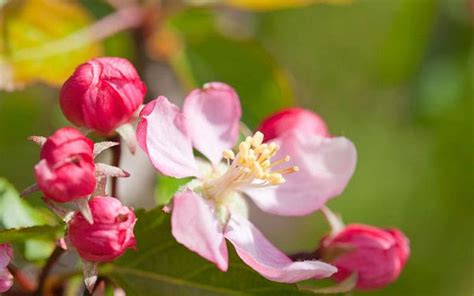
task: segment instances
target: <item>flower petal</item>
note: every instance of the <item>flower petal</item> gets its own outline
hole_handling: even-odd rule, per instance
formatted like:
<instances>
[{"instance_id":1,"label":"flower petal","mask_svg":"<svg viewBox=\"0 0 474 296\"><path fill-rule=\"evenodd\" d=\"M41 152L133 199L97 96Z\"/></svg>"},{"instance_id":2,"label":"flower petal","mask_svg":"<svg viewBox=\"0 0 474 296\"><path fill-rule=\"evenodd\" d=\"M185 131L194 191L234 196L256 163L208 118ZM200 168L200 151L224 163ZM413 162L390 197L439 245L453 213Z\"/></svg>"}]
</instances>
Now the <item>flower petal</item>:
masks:
<instances>
[{"instance_id":1,"label":"flower petal","mask_svg":"<svg viewBox=\"0 0 474 296\"><path fill-rule=\"evenodd\" d=\"M137 127L137 140L140 146L149 157L156 169L166 175L178 178L182 178L196 175L197 171L196 164L193 153L191 139L187 134L184 125L184 119L182 114L177 106L171 103L165 97L161 96L146 105L140 114L140 121Z\"/></svg>"},{"instance_id":2,"label":"flower petal","mask_svg":"<svg viewBox=\"0 0 474 296\"><path fill-rule=\"evenodd\" d=\"M187 188L186 190L175 195L173 199L172 226L172 233L177 241L206 259L216 264L221 271L226 271L228 267L228 257L227 248L222 230L217 219L215 218L212 207L201 197Z\"/></svg>"},{"instance_id":3,"label":"flower petal","mask_svg":"<svg viewBox=\"0 0 474 296\"><path fill-rule=\"evenodd\" d=\"M195 89L186 97L183 108L183 112L186 118L186 125L193 142L194 147L202 153L214 164L218 164L222 158L223 151L232 147L238 139L239 125L241 114L241 108L238 96L234 90L229 86L223 83L214 82L205 84L202 89Z\"/></svg>"},{"instance_id":4,"label":"flower petal","mask_svg":"<svg viewBox=\"0 0 474 296\"><path fill-rule=\"evenodd\" d=\"M288 257L269 242L258 229L246 219L238 215L232 215L226 229L225 236L234 246L239 257L248 265L267 279L278 282L293 283L312 278L320 278L329 277L338 270L335 267L319 261L313 260L300 261L294 262Z\"/></svg>"},{"instance_id":5,"label":"flower petal","mask_svg":"<svg viewBox=\"0 0 474 296\"><path fill-rule=\"evenodd\" d=\"M292 216L297 216L309 214L319 209L330 199L340 194L348 183L354 171L356 163L356 150L354 144L344 137L326 138L317 135L303 134L297 131L291 131L274 141L281 145L281 149L275 159L289 155L291 159L289 164L299 166L299 171L285 176L286 182L278 186L263 188L252 188L244 190L262 210L274 214Z\"/></svg>"}]
</instances>

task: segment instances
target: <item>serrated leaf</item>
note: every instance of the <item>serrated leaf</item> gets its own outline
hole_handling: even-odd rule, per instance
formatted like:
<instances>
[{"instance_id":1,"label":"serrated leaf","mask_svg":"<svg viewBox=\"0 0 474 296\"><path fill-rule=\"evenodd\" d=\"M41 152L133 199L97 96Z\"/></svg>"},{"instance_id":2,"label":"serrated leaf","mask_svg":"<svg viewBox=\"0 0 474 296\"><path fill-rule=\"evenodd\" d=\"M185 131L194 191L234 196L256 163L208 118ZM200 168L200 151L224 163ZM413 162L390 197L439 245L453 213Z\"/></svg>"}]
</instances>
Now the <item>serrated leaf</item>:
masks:
<instances>
[{"instance_id":1,"label":"serrated leaf","mask_svg":"<svg viewBox=\"0 0 474 296\"><path fill-rule=\"evenodd\" d=\"M234 87L239 95L243 110L242 119L251 129L255 128L262 119L271 113L294 104L293 95L285 73L268 51L252 39L240 40L230 38L219 33L212 25L216 26L216 17L208 11L202 10L191 10L175 17L169 24L172 29L181 39L183 47L179 50L174 50L171 58L173 67L178 75L188 88L200 87L210 81L222 81ZM203 24L192 22L188 20L199 19Z\"/></svg>"},{"instance_id":2,"label":"serrated leaf","mask_svg":"<svg viewBox=\"0 0 474 296\"><path fill-rule=\"evenodd\" d=\"M42 240L52 240L56 239L63 230L63 227L57 226L44 225L42 226L36 226L19 228L15 228L0 230L0 243L8 242L12 243L16 242L20 242L29 240L34 239L35 242Z\"/></svg>"},{"instance_id":3,"label":"serrated leaf","mask_svg":"<svg viewBox=\"0 0 474 296\"><path fill-rule=\"evenodd\" d=\"M0 21L3 32L0 42L0 70L2 74L0 81L0 89L12 90L35 81L40 81L59 86L72 73L76 66L93 57L100 55L101 51L101 44L89 42L87 34L77 35L72 35L85 27L92 21L85 10L77 3L71 1L49 0L18 0L9 2L1 8L2 17Z\"/></svg>"},{"instance_id":4,"label":"serrated leaf","mask_svg":"<svg viewBox=\"0 0 474 296\"><path fill-rule=\"evenodd\" d=\"M190 178L179 179L162 175L157 176L157 184L155 188L155 197L158 205L167 205L170 201L174 195L179 189L182 186L189 182L192 179Z\"/></svg>"},{"instance_id":5,"label":"serrated leaf","mask_svg":"<svg viewBox=\"0 0 474 296\"><path fill-rule=\"evenodd\" d=\"M282 284L269 281L265 279L242 262L231 248L229 248L229 268L228 272L222 272L214 265L177 243L171 234L169 214L164 214L159 208L148 212L137 211L138 220L134 230L138 244L138 251L129 251L122 257L113 263L100 267L99 272L110 277L120 286L124 289L128 296L153 294L162 296L171 295L311 295L312 293L298 290L297 285Z\"/></svg>"}]
</instances>

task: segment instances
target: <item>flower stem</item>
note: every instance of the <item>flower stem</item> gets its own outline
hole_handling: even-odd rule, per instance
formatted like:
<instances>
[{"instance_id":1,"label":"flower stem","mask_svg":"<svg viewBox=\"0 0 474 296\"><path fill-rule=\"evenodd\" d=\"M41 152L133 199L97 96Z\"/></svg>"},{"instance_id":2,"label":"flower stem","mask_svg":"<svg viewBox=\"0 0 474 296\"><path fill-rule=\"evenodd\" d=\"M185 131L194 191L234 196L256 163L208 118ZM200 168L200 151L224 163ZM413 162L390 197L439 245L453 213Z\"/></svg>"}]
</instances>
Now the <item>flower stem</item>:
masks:
<instances>
[{"instance_id":1,"label":"flower stem","mask_svg":"<svg viewBox=\"0 0 474 296\"><path fill-rule=\"evenodd\" d=\"M111 147L112 155L112 163L111 165L115 167L120 167L121 153L121 146L120 136L115 136L107 140L120 143L118 145ZM112 177L111 179L112 183L111 190L111 196L115 198L119 199L118 194L117 196L118 190L118 178L116 177Z\"/></svg>"},{"instance_id":2,"label":"flower stem","mask_svg":"<svg viewBox=\"0 0 474 296\"><path fill-rule=\"evenodd\" d=\"M35 283L34 283L18 268L12 264L11 263L8 267L9 272L12 274L15 280L18 284L21 290L26 294L30 294L34 292L35 290Z\"/></svg>"},{"instance_id":3,"label":"flower stem","mask_svg":"<svg viewBox=\"0 0 474 296\"><path fill-rule=\"evenodd\" d=\"M38 296L43 295L43 291L45 286L46 280L50 272L54 265L61 256L65 251L61 248L61 247L57 246L56 247L48 259L41 272L39 275L38 282L38 286L35 293Z\"/></svg>"}]
</instances>

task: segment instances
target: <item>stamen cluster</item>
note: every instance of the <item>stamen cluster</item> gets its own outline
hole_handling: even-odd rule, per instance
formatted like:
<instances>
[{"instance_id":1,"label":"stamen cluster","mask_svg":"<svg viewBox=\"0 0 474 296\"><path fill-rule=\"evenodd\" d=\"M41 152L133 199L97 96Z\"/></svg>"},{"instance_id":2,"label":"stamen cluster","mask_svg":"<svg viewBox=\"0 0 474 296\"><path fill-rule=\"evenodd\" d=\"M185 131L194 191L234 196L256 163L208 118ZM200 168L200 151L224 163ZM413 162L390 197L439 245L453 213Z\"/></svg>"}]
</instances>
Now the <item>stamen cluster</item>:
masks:
<instances>
[{"instance_id":1,"label":"stamen cluster","mask_svg":"<svg viewBox=\"0 0 474 296\"><path fill-rule=\"evenodd\" d=\"M223 151L223 158L227 160L228 168L226 172L221 176L206 183L204 187L205 194L210 198L218 200L224 196L230 191L236 191L250 187L260 187L273 186L285 183L284 175L298 171L298 166L293 166L275 170L271 170L275 167L289 161L290 157L288 155L273 162L270 160L276 155L280 148L276 143L263 143L264 135L260 132L256 132L253 137L249 136L239 144L237 155L231 149Z\"/></svg>"}]
</instances>

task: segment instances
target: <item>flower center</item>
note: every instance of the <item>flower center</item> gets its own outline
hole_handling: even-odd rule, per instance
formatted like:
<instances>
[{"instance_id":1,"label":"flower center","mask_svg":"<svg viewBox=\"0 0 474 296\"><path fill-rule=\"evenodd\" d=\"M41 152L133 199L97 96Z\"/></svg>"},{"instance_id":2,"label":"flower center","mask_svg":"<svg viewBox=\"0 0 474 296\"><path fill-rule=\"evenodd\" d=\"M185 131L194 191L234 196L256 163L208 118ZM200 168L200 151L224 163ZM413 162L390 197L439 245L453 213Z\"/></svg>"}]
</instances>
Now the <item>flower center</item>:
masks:
<instances>
[{"instance_id":1,"label":"flower center","mask_svg":"<svg viewBox=\"0 0 474 296\"><path fill-rule=\"evenodd\" d=\"M231 150L225 150L222 155L227 161L228 168L224 174L205 183L203 187L205 195L209 198L218 201L227 195L232 191L241 191L247 188L260 188L270 186L275 186L285 182L284 175L299 171L297 166L288 167L276 170L272 170L277 166L290 161L290 156L286 156L273 162L271 160L278 152L279 146L273 142L269 144L263 143L263 134L257 131L253 137L247 137L244 141L239 144L237 155Z\"/></svg>"}]
</instances>

